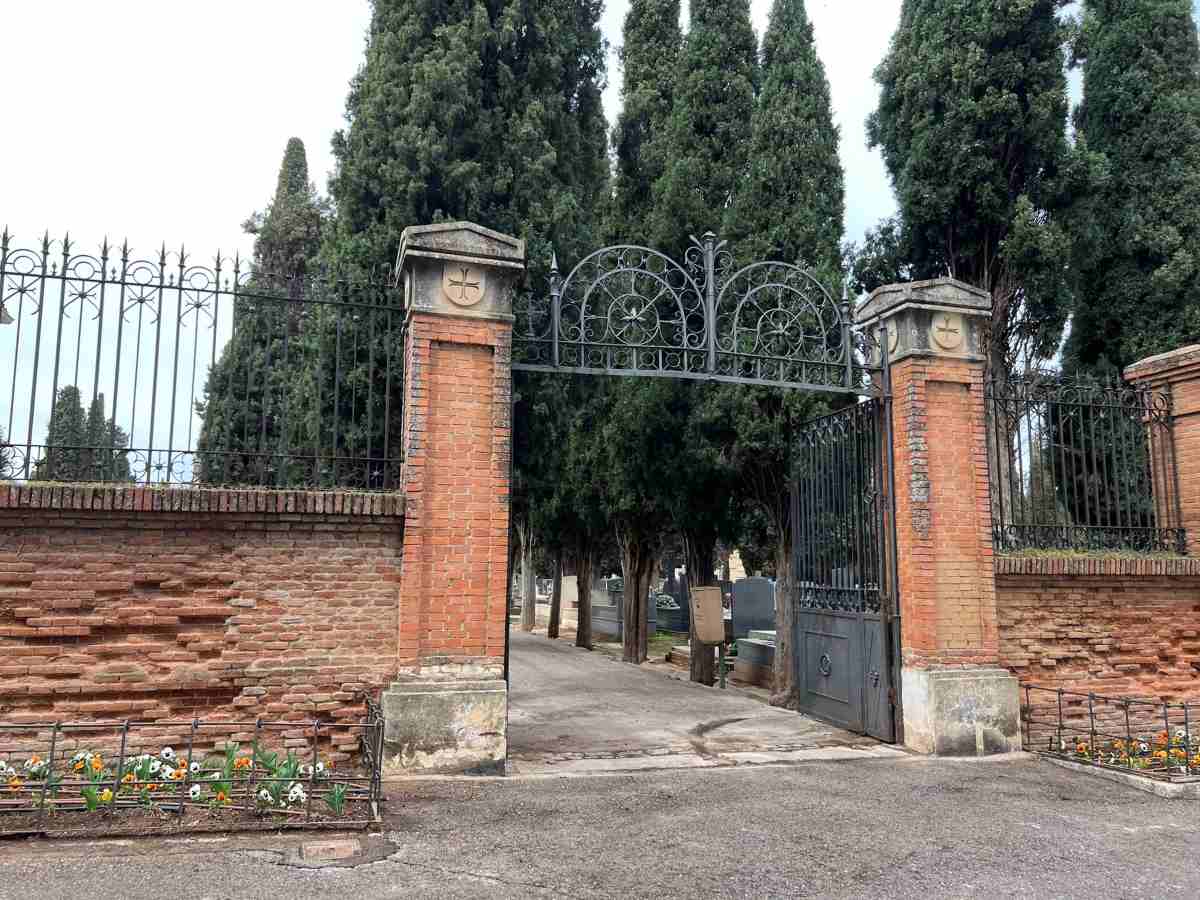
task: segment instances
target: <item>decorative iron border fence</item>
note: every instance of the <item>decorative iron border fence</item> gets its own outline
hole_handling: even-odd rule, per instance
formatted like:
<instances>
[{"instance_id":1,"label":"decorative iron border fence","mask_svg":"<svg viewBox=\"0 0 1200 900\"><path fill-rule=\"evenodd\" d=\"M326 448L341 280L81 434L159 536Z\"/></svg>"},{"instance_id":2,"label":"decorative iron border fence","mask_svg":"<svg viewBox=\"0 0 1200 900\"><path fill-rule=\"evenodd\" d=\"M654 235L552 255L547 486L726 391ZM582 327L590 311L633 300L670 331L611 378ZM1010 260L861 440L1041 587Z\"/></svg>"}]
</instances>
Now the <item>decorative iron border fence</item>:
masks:
<instances>
[{"instance_id":1,"label":"decorative iron border fence","mask_svg":"<svg viewBox=\"0 0 1200 900\"><path fill-rule=\"evenodd\" d=\"M69 238L53 243L48 235L34 248L17 247L6 230L0 238L0 370L9 373L7 390L0 389L0 480L36 481L391 490L399 486L403 311L389 272L348 277L328 272L284 278L218 254L211 265L196 265L184 249L141 258L128 246L101 245L98 254L80 253Z\"/></svg>"},{"instance_id":2,"label":"decorative iron border fence","mask_svg":"<svg viewBox=\"0 0 1200 900\"><path fill-rule=\"evenodd\" d=\"M1181 523L1169 393L1055 374L1003 381L989 380L985 387L992 500L993 539L998 552L1014 552L1043 549L1092 552L1116 551L1186 553L1185 533Z\"/></svg>"},{"instance_id":3,"label":"decorative iron border fence","mask_svg":"<svg viewBox=\"0 0 1200 900\"><path fill-rule=\"evenodd\" d=\"M229 720L0 723L0 835L122 830L143 833L166 831L303 828L365 828L380 821L384 720L379 706L368 699L366 720L350 722Z\"/></svg>"},{"instance_id":4,"label":"decorative iron border fence","mask_svg":"<svg viewBox=\"0 0 1200 900\"><path fill-rule=\"evenodd\" d=\"M1117 697L1023 684L1022 724L1025 749L1084 764L1119 770L1162 780L1200 775L1200 703L1171 703L1124 697Z\"/></svg>"}]
</instances>

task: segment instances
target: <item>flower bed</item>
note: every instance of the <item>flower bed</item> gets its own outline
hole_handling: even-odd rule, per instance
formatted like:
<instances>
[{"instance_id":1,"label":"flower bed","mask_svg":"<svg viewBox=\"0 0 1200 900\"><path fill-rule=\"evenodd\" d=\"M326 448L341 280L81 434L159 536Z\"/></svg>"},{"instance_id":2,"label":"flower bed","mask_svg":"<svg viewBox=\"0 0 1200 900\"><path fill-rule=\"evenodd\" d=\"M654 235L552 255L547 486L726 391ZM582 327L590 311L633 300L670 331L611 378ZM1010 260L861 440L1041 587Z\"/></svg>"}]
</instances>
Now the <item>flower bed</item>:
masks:
<instances>
[{"instance_id":1,"label":"flower bed","mask_svg":"<svg viewBox=\"0 0 1200 900\"><path fill-rule=\"evenodd\" d=\"M352 723L286 722L115 722L0 725L0 835L33 834L138 834L303 827L363 828L380 820L382 719L372 703L367 721ZM184 743L163 744L161 737L186 734Z\"/></svg>"},{"instance_id":2,"label":"flower bed","mask_svg":"<svg viewBox=\"0 0 1200 900\"><path fill-rule=\"evenodd\" d=\"M1111 768L1146 777L1175 781L1200 778L1200 706L1035 687L1023 686L1024 700L1022 714L1026 750L1051 755L1074 762Z\"/></svg>"}]
</instances>

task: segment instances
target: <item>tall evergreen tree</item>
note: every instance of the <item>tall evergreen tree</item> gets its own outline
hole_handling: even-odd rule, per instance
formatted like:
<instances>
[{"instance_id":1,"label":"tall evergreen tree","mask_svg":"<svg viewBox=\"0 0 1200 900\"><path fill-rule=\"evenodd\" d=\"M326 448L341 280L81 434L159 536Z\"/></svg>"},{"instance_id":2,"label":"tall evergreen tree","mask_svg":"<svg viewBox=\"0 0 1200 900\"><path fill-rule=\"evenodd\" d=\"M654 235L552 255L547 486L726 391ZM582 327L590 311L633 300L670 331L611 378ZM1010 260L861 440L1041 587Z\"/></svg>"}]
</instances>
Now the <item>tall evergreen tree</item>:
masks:
<instances>
[{"instance_id":1,"label":"tall evergreen tree","mask_svg":"<svg viewBox=\"0 0 1200 900\"><path fill-rule=\"evenodd\" d=\"M1070 298L1065 265L1069 247L1061 222L1064 210L1086 182L1087 168L1068 145L1065 129L1068 106L1064 68L1068 26L1058 15L1069 0L905 0L889 53L874 74L882 90L878 109L868 120L869 143L881 150L899 202L907 255L916 278L950 275L991 292L994 300L990 360L992 371L1001 373L1019 357L1038 358L1052 355L1057 347Z\"/></svg>"},{"instance_id":2,"label":"tall evergreen tree","mask_svg":"<svg viewBox=\"0 0 1200 900\"><path fill-rule=\"evenodd\" d=\"M616 164L610 240L643 244L650 240L650 220L653 207L653 186L664 170L662 131L671 113L674 96L674 81L682 37L679 24L680 0L632 0L624 22L623 43L619 55L623 69L621 95L622 109L612 135Z\"/></svg>"},{"instance_id":3,"label":"tall evergreen tree","mask_svg":"<svg viewBox=\"0 0 1200 900\"><path fill-rule=\"evenodd\" d=\"M1090 149L1107 157L1108 177L1073 220L1081 288L1065 353L1068 367L1099 371L1118 369L1140 358L1200 340L1200 180L1200 46L1189 0L1088 0L1076 49L1084 75L1084 97L1076 116L1077 132Z\"/></svg>"},{"instance_id":4,"label":"tall evergreen tree","mask_svg":"<svg viewBox=\"0 0 1200 900\"><path fill-rule=\"evenodd\" d=\"M68 385L59 389L48 426L41 458L34 464L32 478L36 481L67 481L82 482L127 481L131 478L127 452L128 436L105 413L105 397L99 393L85 412L80 391L76 386Z\"/></svg>"},{"instance_id":5,"label":"tall evergreen tree","mask_svg":"<svg viewBox=\"0 0 1200 900\"><path fill-rule=\"evenodd\" d=\"M312 431L319 419L319 411L302 394L303 389L322 373L318 323L327 313L291 303L309 297L312 280L310 272L321 246L325 207L309 180L305 149L302 140L292 137L286 147L272 201L264 213L256 213L242 227L256 236L253 272L233 307L233 332L207 379L204 400L196 405L203 422L198 442L197 479L203 482L289 484L321 481L316 460L308 459L313 453Z\"/></svg>"},{"instance_id":6,"label":"tall evergreen tree","mask_svg":"<svg viewBox=\"0 0 1200 900\"><path fill-rule=\"evenodd\" d=\"M839 134L833 120L829 83L816 50L813 31L803 0L775 0L762 47L762 89L754 110L747 173L737 186L732 226L735 230L725 235L735 242L739 255L747 259L771 259L794 263L802 261L831 280L840 276L844 210L844 176L838 153Z\"/></svg>"},{"instance_id":7,"label":"tall evergreen tree","mask_svg":"<svg viewBox=\"0 0 1200 900\"><path fill-rule=\"evenodd\" d=\"M689 236L727 228L734 191L747 170L752 115L758 79L757 43L749 18L749 0L691 0L690 23L676 72L674 104L663 136L663 149L652 148L652 154L665 159L665 168L654 184L651 229L655 246L680 260L689 246Z\"/></svg>"}]
</instances>

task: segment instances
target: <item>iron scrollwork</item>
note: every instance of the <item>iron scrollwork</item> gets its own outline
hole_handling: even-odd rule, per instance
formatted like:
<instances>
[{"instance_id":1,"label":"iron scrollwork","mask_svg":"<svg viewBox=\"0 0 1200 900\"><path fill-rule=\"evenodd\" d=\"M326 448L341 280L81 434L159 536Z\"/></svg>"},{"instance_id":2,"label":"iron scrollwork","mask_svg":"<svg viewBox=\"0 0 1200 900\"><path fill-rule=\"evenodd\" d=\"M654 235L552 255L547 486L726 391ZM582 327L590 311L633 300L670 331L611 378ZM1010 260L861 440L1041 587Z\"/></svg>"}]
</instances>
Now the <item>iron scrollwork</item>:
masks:
<instances>
[{"instance_id":1,"label":"iron scrollwork","mask_svg":"<svg viewBox=\"0 0 1200 900\"><path fill-rule=\"evenodd\" d=\"M556 258L551 265L549 299L528 295L518 299L515 310L514 369L673 377L804 388L853 394L877 393L882 383L865 338L854 330L849 303L837 301L820 279L798 265L769 261L736 267L734 253L711 232L693 241L681 264L656 250L636 245L616 245L592 252L561 278Z\"/></svg>"}]
</instances>

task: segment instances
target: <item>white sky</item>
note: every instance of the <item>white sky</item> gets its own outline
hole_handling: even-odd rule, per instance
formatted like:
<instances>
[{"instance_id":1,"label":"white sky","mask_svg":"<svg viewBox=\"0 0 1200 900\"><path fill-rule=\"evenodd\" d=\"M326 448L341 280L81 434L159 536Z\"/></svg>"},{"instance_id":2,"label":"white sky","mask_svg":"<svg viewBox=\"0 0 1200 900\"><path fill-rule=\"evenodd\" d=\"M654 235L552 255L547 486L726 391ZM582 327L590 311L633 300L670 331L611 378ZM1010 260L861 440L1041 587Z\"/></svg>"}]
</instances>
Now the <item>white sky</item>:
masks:
<instances>
[{"instance_id":1,"label":"white sky","mask_svg":"<svg viewBox=\"0 0 1200 900\"><path fill-rule=\"evenodd\" d=\"M4 48L0 55L0 82L6 87L0 148L0 220L26 245L48 228L53 238L68 230L84 248L97 247L102 237L127 238L144 254L164 240L176 248L181 242L203 259L216 251L249 248L239 224L269 199L285 143L294 134L306 141L313 180L322 191L331 166L330 137L341 126L348 81L361 63L369 10L366 0L206 0L202 3L179 0L2 0ZM895 207L879 155L866 151L863 122L877 99L871 72L883 54L898 17L900 0L808 0L820 51L830 78L847 179L847 237L854 238ZM618 43L628 0L609 0L603 23L610 42ZM613 57L606 100L611 118L615 113L621 74ZM752 0L754 23L761 37L771 0Z\"/></svg>"}]
</instances>

